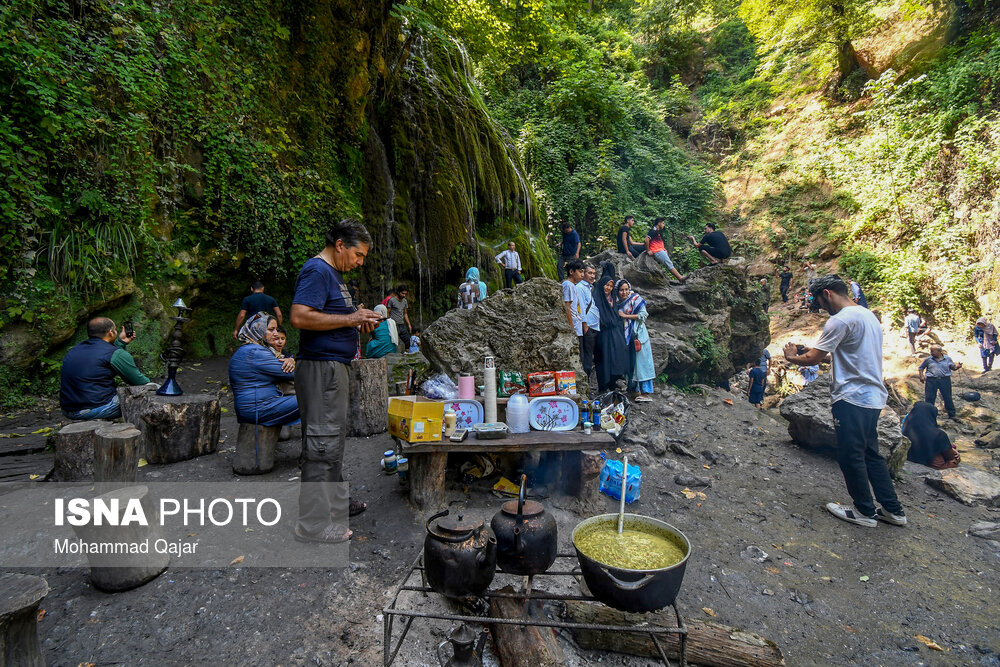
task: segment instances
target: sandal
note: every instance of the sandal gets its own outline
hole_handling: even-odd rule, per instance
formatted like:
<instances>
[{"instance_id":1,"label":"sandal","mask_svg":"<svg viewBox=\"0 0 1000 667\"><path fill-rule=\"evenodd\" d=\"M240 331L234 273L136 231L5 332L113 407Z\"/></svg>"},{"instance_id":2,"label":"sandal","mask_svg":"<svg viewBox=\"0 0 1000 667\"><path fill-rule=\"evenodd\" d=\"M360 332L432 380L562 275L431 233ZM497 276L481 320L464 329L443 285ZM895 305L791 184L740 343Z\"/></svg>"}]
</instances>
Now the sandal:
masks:
<instances>
[{"instance_id":1,"label":"sandal","mask_svg":"<svg viewBox=\"0 0 1000 667\"><path fill-rule=\"evenodd\" d=\"M334 544L346 542L351 539L353 533L350 529L338 524L329 524L323 532L317 535L309 535L300 531L298 525L294 531L294 540L301 542L308 542Z\"/></svg>"},{"instance_id":2,"label":"sandal","mask_svg":"<svg viewBox=\"0 0 1000 667\"><path fill-rule=\"evenodd\" d=\"M361 501L355 500L351 500L349 506L349 516L355 516L360 514L367 509L367 504Z\"/></svg>"}]
</instances>

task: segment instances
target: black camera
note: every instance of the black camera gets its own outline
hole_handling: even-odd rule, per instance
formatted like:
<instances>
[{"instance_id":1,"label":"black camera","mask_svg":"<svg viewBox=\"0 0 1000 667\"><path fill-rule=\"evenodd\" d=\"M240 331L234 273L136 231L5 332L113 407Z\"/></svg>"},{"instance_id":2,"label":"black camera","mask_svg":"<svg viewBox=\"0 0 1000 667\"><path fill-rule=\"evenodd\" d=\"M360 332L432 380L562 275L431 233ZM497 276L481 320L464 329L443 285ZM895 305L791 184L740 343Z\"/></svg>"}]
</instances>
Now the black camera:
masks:
<instances>
[{"instance_id":1,"label":"black camera","mask_svg":"<svg viewBox=\"0 0 1000 667\"><path fill-rule=\"evenodd\" d=\"M797 344L796 349L796 353L797 355L801 355L805 353L806 352L806 348L805 346L801 344Z\"/></svg>"}]
</instances>

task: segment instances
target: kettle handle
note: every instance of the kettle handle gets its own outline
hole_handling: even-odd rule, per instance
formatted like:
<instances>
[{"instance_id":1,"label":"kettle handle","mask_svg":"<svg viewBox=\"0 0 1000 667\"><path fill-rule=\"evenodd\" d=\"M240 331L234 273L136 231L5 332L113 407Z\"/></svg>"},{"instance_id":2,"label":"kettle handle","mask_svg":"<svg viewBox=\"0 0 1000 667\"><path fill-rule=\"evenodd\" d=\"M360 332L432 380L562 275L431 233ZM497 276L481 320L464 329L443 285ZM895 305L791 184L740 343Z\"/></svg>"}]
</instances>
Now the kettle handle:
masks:
<instances>
[{"instance_id":1,"label":"kettle handle","mask_svg":"<svg viewBox=\"0 0 1000 667\"><path fill-rule=\"evenodd\" d=\"M444 657L442 653L442 648L446 645L450 643L447 639L438 644L436 650L437 656L441 667L446 667L446 663Z\"/></svg>"},{"instance_id":2,"label":"kettle handle","mask_svg":"<svg viewBox=\"0 0 1000 667\"><path fill-rule=\"evenodd\" d=\"M523 506L525 501L526 491L526 474L522 474L518 497L517 511L515 525L513 530L515 539L515 553L523 553L524 547L521 536L523 521Z\"/></svg>"},{"instance_id":3,"label":"kettle handle","mask_svg":"<svg viewBox=\"0 0 1000 667\"><path fill-rule=\"evenodd\" d=\"M437 539L443 541L453 543L460 543L465 541L475 533L471 530L464 534L456 536L449 536L436 532L432 529L431 524L436 519L449 515L449 510L446 509L431 516L425 523L426 532Z\"/></svg>"}]
</instances>

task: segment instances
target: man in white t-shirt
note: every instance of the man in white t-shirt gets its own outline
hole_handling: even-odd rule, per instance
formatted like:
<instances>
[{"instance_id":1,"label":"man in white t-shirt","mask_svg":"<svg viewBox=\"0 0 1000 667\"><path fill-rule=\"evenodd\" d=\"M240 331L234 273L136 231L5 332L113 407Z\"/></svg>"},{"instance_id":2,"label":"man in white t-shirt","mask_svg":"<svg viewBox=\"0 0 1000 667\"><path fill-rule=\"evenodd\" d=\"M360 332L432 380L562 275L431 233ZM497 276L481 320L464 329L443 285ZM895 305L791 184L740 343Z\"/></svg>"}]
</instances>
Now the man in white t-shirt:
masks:
<instances>
[{"instance_id":1,"label":"man in white t-shirt","mask_svg":"<svg viewBox=\"0 0 1000 667\"><path fill-rule=\"evenodd\" d=\"M915 342L923 324L923 320L915 309L910 309L904 321L904 323L908 339L911 346L911 354L916 355L917 353L915 346Z\"/></svg>"},{"instance_id":2,"label":"man in white t-shirt","mask_svg":"<svg viewBox=\"0 0 1000 667\"><path fill-rule=\"evenodd\" d=\"M579 309L579 293L575 286L584 278L584 269L583 264L579 259L573 258L564 263L567 277L562 283L562 298L568 320L578 338L581 339L583 335L583 325Z\"/></svg>"},{"instance_id":3,"label":"man in white t-shirt","mask_svg":"<svg viewBox=\"0 0 1000 667\"><path fill-rule=\"evenodd\" d=\"M585 265L584 272L584 279L579 282L576 287L579 295L578 307L583 324L582 328L583 334L580 347L581 363L588 381L588 386L593 388L589 393L592 397L597 388L597 383L595 370L596 360L597 339L600 329L600 317L598 309L593 299L593 285L596 280L596 270L593 266Z\"/></svg>"},{"instance_id":4,"label":"man in white t-shirt","mask_svg":"<svg viewBox=\"0 0 1000 667\"><path fill-rule=\"evenodd\" d=\"M908 521L896 495L887 465L878 450L877 422L888 395L882 380L882 332L880 323L870 311L854 303L848 295L848 285L834 273L817 279L809 286L815 302L831 316L824 327L821 337L811 349L791 342L785 345L783 351L787 360L800 366L816 365L831 355L831 400L837 440L837 459L855 507L829 502L825 508L839 518L865 527L875 527L879 519L900 527ZM872 491L881 507L876 509Z\"/></svg>"}]
</instances>

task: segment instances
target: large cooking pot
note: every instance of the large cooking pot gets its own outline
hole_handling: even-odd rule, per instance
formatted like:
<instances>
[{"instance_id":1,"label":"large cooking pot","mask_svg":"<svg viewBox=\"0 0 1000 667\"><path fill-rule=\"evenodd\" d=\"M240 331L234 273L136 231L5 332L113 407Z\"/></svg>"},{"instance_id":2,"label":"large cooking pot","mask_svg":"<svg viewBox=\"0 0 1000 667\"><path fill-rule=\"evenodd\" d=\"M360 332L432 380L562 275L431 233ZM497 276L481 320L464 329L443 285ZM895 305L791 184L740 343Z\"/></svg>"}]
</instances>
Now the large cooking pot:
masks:
<instances>
[{"instance_id":1,"label":"large cooking pot","mask_svg":"<svg viewBox=\"0 0 1000 667\"><path fill-rule=\"evenodd\" d=\"M682 547L684 556L680 562L666 568L651 570L624 569L596 561L582 553L577 546L576 539L581 530L596 523L607 523L617 529L618 514L605 514L586 519L578 524L573 531L573 542L586 584L595 598L613 608L628 612L641 612L654 611L673 604L680 588L691 549L690 541L676 528L662 521L641 515L624 514L624 527L628 529L664 533L673 538Z\"/></svg>"},{"instance_id":2,"label":"large cooking pot","mask_svg":"<svg viewBox=\"0 0 1000 667\"><path fill-rule=\"evenodd\" d=\"M543 505L536 501L525 501L526 487L526 475L522 475L518 499L505 502L490 522L497 541L497 563L499 568L506 573L521 575L531 575L543 573L553 564L558 554L558 537L557 526L554 516L546 513Z\"/></svg>"},{"instance_id":3,"label":"large cooking pot","mask_svg":"<svg viewBox=\"0 0 1000 667\"><path fill-rule=\"evenodd\" d=\"M435 591L449 597L462 597L480 594L487 589L494 577L496 566L496 540L491 531L482 520L466 520L462 515L432 523L449 515L449 511L445 510L430 517L425 526L427 532L424 544L424 570L429 585Z\"/></svg>"}]
</instances>

